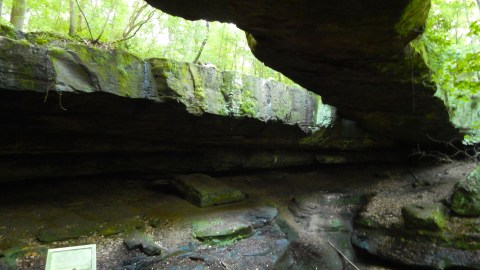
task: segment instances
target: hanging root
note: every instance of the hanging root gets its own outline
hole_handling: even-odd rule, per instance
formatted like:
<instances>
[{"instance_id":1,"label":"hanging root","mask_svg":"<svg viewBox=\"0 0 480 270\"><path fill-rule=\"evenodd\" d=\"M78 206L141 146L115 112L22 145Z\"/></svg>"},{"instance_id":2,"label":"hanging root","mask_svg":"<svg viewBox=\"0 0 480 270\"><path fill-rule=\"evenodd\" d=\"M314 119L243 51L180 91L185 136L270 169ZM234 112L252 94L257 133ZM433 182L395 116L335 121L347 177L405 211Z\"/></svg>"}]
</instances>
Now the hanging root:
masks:
<instances>
[{"instance_id":1,"label":"hanging root","mask_svg":"<svg viewBox=\"0 0 480 270\"><path fill-rule=\"evenodd\" d=\"M55 91L58 93L59 97L59 106L62 110L66 111L67 109L63 106L62 101L62 93L59 91ZM44 99L44 103L46 103L47 102L50 90L48 89L47 89Z\"/></svg>"}]
</instances>

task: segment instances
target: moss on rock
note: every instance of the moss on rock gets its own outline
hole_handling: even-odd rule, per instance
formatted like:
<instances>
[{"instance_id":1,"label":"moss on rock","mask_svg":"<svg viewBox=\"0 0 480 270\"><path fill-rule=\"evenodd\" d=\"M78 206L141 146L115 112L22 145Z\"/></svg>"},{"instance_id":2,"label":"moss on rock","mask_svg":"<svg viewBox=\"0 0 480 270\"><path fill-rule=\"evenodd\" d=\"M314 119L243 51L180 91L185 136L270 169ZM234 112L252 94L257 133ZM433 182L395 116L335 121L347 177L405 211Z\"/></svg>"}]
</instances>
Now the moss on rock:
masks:
<instances>
[{"instance_id":1,"label":"moss on rock","mask_svg":"<svg viewBox=\"0 0 480 270\"><path fill-rule=\"evenodd\" d=\"M395 27L400 36L404 38L409 37L413 35L415 36L419 34L423 28L429 12L431 5L430 0L410 0L410 2L405 9L402 14L400 20Z\"/></svg>"},{"instance_id":2,"label":"moss on rock","mask_svg":"<svg viewBox=\"0 0 480 270\"><path fill-rule=\"evenodd\" d=\"M459 182L455 185L453 194L451 198L452 205L451 206L452 209L456 214L464 216L480 216L480 165L475 170L470 173L465 179Z\"/></svg>"},{"instance_id":3,"label":"moss on rock","mask_svg":"<svg viewBox=\"0 0 480 270\"><path fill-rule=\"evenodd\" d=\"M194 204L201 207L205 207L224 204L241 201L245 199L245 194L238 190L231 188L222 182L207 175L197 174L193 174L189 175L182 175L177 177L173 184L178 191L189 201Z\"/></svg>"},{"instance_id":4,"label":"moss on rock","mask_svg":"<svg viewBox=\"0 0 480 270\"><path fill-rule=\"evenodd\" d=\"M18 35L17 31L15 30L13 26L8 25L0 24L0 35L3 36L13 39L16 39Z\"/></svg>"},{"instance_id":5,"label":"moss on rock","mask_svg":"<svg viewBox=\"0 0 480 270\"><path fill-rule=\"evenodd\" d=\"M446 209L443 204L439 203L432 203L434 204L422 205L409 205L402 208L402 213L405 223L406 227L416 230L441 230L446 227L446 222L445 213Z\"/></svg>"},{"instance_id":6,"label":"moss on rock","mask_svg":"<svg viewBox=\"0 0 480 270\"><path fill-rule=\"evenodd\" d=\"M253 234L253 229L249 224L240 222L233 222L231 221L227 222L221 219L217 219L213 220L197 220L192 223L192 229L194 237L201 241L205 242L209 244L218 245L227 245L241 239L249 237Z\"/></svg>"}]
</instances>

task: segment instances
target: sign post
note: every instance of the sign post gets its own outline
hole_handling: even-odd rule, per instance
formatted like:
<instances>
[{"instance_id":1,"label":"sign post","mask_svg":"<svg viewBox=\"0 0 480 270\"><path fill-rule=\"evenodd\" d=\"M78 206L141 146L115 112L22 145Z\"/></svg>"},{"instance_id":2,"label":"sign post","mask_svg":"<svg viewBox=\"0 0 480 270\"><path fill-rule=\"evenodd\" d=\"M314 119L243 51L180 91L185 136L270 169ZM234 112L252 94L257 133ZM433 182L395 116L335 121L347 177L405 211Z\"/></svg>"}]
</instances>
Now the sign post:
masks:
<instances>
[{"instance_id":1,"label":"sign post","mask_svg":"<svg viewBox=\"0 0 480 270\"><path fill-rule=\"evenodd\" d=\"M46 267L45 270L96 270L96 244L88 245L69 247L61 248L49 249L47 255Z\"/></svg>"}]
</instances>

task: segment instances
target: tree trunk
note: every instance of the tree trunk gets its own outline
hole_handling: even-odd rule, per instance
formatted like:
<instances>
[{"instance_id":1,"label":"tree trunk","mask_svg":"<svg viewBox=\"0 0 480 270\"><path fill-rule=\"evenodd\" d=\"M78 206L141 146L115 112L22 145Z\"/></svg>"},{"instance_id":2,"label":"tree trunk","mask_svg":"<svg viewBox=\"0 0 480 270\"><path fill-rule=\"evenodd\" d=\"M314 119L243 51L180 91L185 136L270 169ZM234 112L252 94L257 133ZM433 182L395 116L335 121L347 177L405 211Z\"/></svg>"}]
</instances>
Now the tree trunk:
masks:
<instances>
[{"instance_id":1,"label":"tree trunk","mask_svg":"<svg viewBox=\"0 0 480 270\"><path fill-rule=\"evenodd\" d=\"M3 4L3 0L0 0L0 19L2 16L2 10Z\"/></svg>"},{"instance_id":2,"label":"tree trunk","mask_svg":"<svg viewBox=\"0 0 480 270\"><path fill-rule=\"evenodd\" d=\"M199 51L193 62L193 63L197 63L200 57L207 42L209 37L209 23L210 22L206 21L206 35L202 43Z\"/></svg>"},{"instance_id":3,"label":"tree trunk","mask_svg":"<svg viewBox=\"0 0 480 270\"><path fill-rule=\"evenodd\" d=\"M16 30L18 30L22 31L24 26L26 9L26 0L14 0L13 3L11 14L10 23L14 26Z\"/></svg>"},{"instance_id":4,"label":"tree trunk","mask_svg":"<svg viewBox=\"0 0 480 270\"><path fill-rule=\"evenodd\" d=\"M79 32L83 30L82 27L83 21L84 19L81 13L82 12L78 12L76 17L76 28L77 32ZM79 8L80 9L84 9L85 3L85 1L84 0L80 0L78 4ZM70 0L73 2L75 2L75 0Z\"/></svg>"},{"instance_id":5,"label":"tree trunk","mask_svg":"<svg viewBox=\"0 0 480 270\"><path fill-rule=\"evenodd\" d=\"M477 6L479 9L480 11L480 0L476 0Z\"/></svg>"},{"instance_id":6,"label":"tree trunk","mask_svg":"<svg viewBox=\"0 0 480 270\"><path fill-rule=\"evenodd\" d=\"M74 36L76 32L76 19L77 21L75 6L74 0L69 0L70 11L70 15L69 33L70 36Z\"/></svg>"}]
</instances>

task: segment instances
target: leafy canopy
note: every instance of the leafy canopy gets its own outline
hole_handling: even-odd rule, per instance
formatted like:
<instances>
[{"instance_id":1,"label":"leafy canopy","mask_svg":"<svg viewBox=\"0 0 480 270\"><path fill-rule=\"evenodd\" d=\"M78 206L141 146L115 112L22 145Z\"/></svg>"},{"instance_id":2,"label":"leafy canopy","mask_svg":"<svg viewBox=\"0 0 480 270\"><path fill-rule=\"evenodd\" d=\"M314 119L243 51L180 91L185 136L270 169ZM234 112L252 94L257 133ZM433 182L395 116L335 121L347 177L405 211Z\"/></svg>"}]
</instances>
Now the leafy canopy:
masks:
<instances>
[{"instance_id":1,"label":"leafy canopy","mask_svg":"<svg viewBox=\"0 0 480 270\"><path fill-rule=\"evenodd\" d=\"M437 96L443 100L449 111L452 123L466 132L464 143L471 144L480 142L480 109L479 105L480 97L480 0L432 0L432 5L423 36L412 44L423 56L432 73L432 79L437 86Z\"/></svg>"},{"instance_id":2,"label":"leafy canopy","mask_svg":"<svg viewBox=\"0 0 480 270\"><path fill-rule=\"evenodd\" d=\"M207 28L204 21L188 21L178 17L171 16L149 6L142 0L27 0L27 10L24 31L39 31L52 32L67 35L72 21L75 25L74 36L91 41L98 39L98 43L105 44L125 49L143 58L160 57L174 59L179 61L192 62L195 58L207 33ZM267 67L253 56L247 44L245 33L232 24L227 24L212 22L209 28L209 37L198 61L212 63L220 70L233 70L265 78L271 78L289 84L295 84L281 74ZM3 0L2 23L9 19L11 9L15 0ZM73 13L69 7L73 5Z\"/></svg>"}]
</instances>

